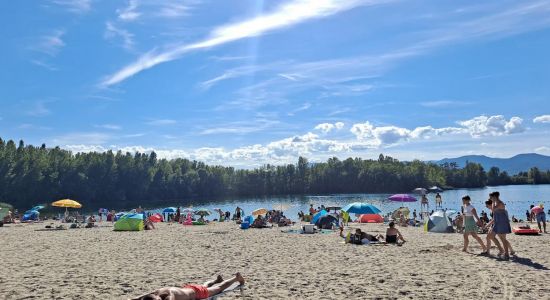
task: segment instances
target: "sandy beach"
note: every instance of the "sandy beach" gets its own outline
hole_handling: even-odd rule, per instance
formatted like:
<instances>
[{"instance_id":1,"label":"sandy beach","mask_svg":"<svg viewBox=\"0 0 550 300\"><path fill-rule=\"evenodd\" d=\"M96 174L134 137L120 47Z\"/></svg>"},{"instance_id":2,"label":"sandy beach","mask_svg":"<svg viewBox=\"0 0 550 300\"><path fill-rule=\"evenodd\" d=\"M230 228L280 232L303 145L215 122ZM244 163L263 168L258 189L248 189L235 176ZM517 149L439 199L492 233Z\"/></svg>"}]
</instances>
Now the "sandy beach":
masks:
<instances>
[{"instance_id":1,"label":"sandy beach","mask_svg":"<svg viewBox=\"0 0 550 300\"><path fill-rule=\"evenodd\" d=\"M403 246L360 246L345 244L337 233L307 235L280 232L282 228L241 230L232 222L185 227L179 225L159 224L157 230L137 232L114 232L110 224L103 223L100 228L42 231L45 224L6 225L0 229L0 299L125 299L164 286L177 286L183 283L201 283L218 274L228 277L235 272L241 272L247 280L243 293L232 291L222 299L476 299L547 299L550 294L548 283L550 276L550 235L534 236L509 236L519 256L509 261L462 253L462 236L458 234L426 234L419 228L400 228L408 242ZM385 227L381 224L351 225L371 233L385 233ZM481 252L477 244L471 243L471 253Z\"/></svg>"}]
</instances>

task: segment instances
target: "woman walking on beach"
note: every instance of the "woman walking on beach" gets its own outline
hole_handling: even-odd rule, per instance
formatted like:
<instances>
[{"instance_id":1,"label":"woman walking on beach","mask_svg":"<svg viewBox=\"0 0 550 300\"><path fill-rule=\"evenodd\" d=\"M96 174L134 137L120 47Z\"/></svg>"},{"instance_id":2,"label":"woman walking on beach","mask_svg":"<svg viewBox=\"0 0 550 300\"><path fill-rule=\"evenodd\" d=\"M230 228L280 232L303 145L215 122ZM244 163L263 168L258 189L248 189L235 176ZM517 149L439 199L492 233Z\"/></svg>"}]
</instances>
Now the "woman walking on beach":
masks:
<instances>
[{"instance_id":1,"label":"woman walking on beach","mask_svg":"<svg viewBox=\"0 0 550 300\"><path fill-rule=\"evenodd\" d=\"M507 210L506 211L505 203L499 198L500 194L499 192L494 192L490 194L490 198L493 204L493 218L494 222L493 227L493 231L499 238L504 249L504 259L507 260L509 259L509 254L514 255L515 253L512 248L511 245L507 239L506 235L511 233L511 228Z\"/></svg>"},{"instance_id":2,"label":"woman walking on beach","mask_svg":"<svg viewBox=\"0 0 550 300\"><path fill-rule=\"evenodd\" d=\"M498 255L499 257L503 255L504 251L500 243L496 237L496 235L493 229L494 225L494 215L492 211L493 211L493 204L491 199L489 199L489 200L485 202L486 206L489 210L490 211L491 219L487 224L487 228L486 247L486 251L482 253L483 255L490 256L491 242L494 242L496 246L497 246L499 250L499 254Z\"/></svg>"},{"instance_id":3,"label":"woman walking on beach","mask_svg":"<svg viewBox=\"0 0 550 300\"><path fill-rule=\"evenodd\" d=\"M462 198L463 204L462 208L464 217L464 231L463 235L464 239L464 246L462 250L464 252L468 252L468 248L469 242L468 236L470 235L479 243L483 250L483 253L487 251L485 246L481 238L477 234L478 226L477 228L476 222L479 224L480 220L475 209L471 204L471 198L467 195Z\"/></svg>"}]
</instances>

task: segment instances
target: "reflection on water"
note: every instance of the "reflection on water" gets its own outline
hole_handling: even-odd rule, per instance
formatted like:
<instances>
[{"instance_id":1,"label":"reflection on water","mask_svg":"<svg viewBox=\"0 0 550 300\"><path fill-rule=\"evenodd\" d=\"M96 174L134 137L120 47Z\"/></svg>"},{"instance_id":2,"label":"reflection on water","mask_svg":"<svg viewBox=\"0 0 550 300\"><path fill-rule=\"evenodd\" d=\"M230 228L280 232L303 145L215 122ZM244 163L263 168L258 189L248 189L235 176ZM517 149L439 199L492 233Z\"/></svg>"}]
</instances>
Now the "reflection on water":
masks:
<instances>
[{"instance_id":1,"label":"reflection on water","mask_svg":"<svg viewBox=\"0 0 550 300\"><path fill-rule=\"evenodd\" d=\"M337 194L318 196L313 195L305 196L276 196L268 197L227 199L204 204L192 203L195 208L206 208L212 210L217 208L234 213L236 206L243 208L246 214L258 208L277 209L283 209L286 215L296 220L299 211L307 212L311 203L316 208L321 205L330 206L342 206L354 202L368 202L380 208L383 214L390 212L403 205L401 203L397 203L386 200L392 194ZM460 211L461 201L462 196L469 195L472 199L472 203L479 213L484 209L484 203L488 198L490 192L499 191L502 199L507 205L510 217L515 216L525 220L525 212L531 204L544 203L546 210L550 209L550 185L517 185L515 186L507 186L489 187L477 189L463 189L451 190L441 193L443 200L443 207ZM404 203L412 212L414 208L420 213L420 201L412 203ZM435 194L429 194L430 210L435 207ZM166 203L165 207L181 205L180 203ZM214 220L218 215L209 217Z\"/></svg>"}]
</instances>

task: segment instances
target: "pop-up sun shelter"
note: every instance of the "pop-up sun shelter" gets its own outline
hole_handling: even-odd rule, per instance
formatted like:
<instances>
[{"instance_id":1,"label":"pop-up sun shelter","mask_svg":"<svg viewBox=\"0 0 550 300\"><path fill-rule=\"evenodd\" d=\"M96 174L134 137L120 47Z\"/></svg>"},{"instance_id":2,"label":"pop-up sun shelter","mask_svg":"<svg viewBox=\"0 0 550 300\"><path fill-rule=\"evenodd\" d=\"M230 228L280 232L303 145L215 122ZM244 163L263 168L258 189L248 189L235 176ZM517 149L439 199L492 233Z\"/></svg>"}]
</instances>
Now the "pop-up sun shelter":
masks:
<instances>
[{"instance_id":1,"label":"pop-up sun shelter","mask_svg":"<svg viewBox=\"0 0 550 300\"><path fill-rule=\"evenodd\" d=\"M137 214L131 213L133 214L126 214L119 218L114 225L114 230L117 231L141 231L144 229L143 214Z\"/></svg>"},{"instance_id":2,"label":"pop-up sun shelter","mask_svg":"<svg viewBox=\"0 0 550 300\"><path fill-rule=\"evenodd\" d=\"M333 216L328 214L321 217L317 220L315 224L318 227L316 228L325 229L331 229L338 225L338 220Z\"/></svg>"},{"instance_id":3,"label":"pop-up sun shelter","mask_svg":"<svg viewBox=\"0 0 550 300\"><path fill-rule=\"evenodd\" d=\"M379 214L364 214L359 217L359 222L362 223L383 223L384 220L383 219Z\"/></svg>"},{"instance_id":4,"label":"pop-up sun shelter","mask_svg":"<svg viewBox=\"0 0 550 300\"><path fill-rule=\"evenodd\" d=\"M29 210L27 211L26 211L21 219L22 222L35 221L37 221L39 218L39 212L35 210Z\"/></svg>"},{"instance_id":5,"label":"pop-up sun shelter","mask_svg":"<svg viewBox=\"0 0 550 300\"><path fill-rule=\"evenodd\" d=\"M453 227L448 215L445 211L440 210L433 213L426 222L424 226L424 231L426 232L449 233L453 232Z\"/></svg>"}]
</instances>

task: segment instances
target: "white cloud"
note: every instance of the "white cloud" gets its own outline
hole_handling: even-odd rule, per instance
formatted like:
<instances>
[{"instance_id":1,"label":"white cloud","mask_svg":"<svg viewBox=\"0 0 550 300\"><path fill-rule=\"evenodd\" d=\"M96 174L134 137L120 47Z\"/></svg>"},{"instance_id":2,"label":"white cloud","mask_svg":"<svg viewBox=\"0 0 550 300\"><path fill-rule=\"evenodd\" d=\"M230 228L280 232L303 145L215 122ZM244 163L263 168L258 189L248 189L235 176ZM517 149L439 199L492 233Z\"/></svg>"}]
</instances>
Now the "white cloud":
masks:
<instances>
[{"instance_id":1,"label":"white cloud","mask_svg":"<svg viewBox=\"0 0 550 300\"><path fill-rule=\"evenodd\" d=\"M322 123L317 125L314 129L319 130L326 134L327 133L331 132L333 130L339 130L343 128L344 127L344 123L342 122L338 122L334 123Z\"/></svg>"},{"instance_id":2,"label":"white cloud","mask_svg":"<svg viewBox=\"0 0 550 300\"><path fill-rule=\"evenodd\" d=\"M127 30L116 27L113 23L109 22L106 22L106 30L104 36L107 39L113 39L117 37L120 37L122 41L122 47L128 50L132 50L134 45L134 41L133 39L134 35L128 31Z\"/></svg>"},{"instance_id":3,"label":"white cloud","mask_svg":"<svg viewBox=\"0 0 550 300\"><path fill-rule=\"evenodd\" d=\"M245 38L258 36L271 31L291 26L313 19L327 17L334 14L351 9L360 5L373 4L377 1L355 0L300 0L280 5L272 12L239 22L219 27L212 31L209 38L192 44L184 44L161 53L150 52L145 54L135 62L125 67L103 80L102 85L107 86L118 83L142 71L161 63L171 61L177 59L189 51L208 48Z\"/></svg>"},{"instance_id":4,"label":"white cloud","mask_svg":"<svg viewBox=\"0 0 550 300\"><path fill-rule=\"evenodd\" d=\"M544 146L540 146L542 147L537 147L535 150L535 152L544 153L550 154L550 147Z\"/></svg>"},{"instance_id":5,"label":"white cloud","mask_svg":"<svg viewBox=\"0 0 550 300\"><path fill-rule=\"evenodd\" d=\"M465 106L471 104L470 102L459 101L447 100L440 100L436 101L429 101L420 103L421 106L431 108L445 108L452 107Z\"/></svg>"},{"instance_id":6,"label":"white cloud","mask_svg":"<svg viewBox=\"0 0 550 300\"><path fill-rule=\"evenodd\" d=\"M288 116L294 116L296 113L307 110L310 108L311 108L312 104L308 102L306 102L301 106L287 113Z\"/></svg>"},{"instance_id":7,"label":"white cloud","mask_svg":"<svg viewBox=\"0 0 550 300\"><path fill-rule=\"evenodd\" d=\"M411 131L407 129L394 126L385 126L377 127L367 121L368 122L362 123L354 124L350 130L351 133L355 135L358 140L364 142L366 146L378 147L384 145L391 145L410 137Z\"/></svg>"},{"instance_id":8,"label":"white cloud","mask_svg":"<svg viewBox=\"0 0 550 300\"><path fill-rule=\"evenodd\" d=\"M534 118L533 121L535 123L550 123L550 115L542 115Z\"/></svg>"},{"instance_id":9,"label":"white cloud","mask_svg":"<svg viewBox=\"0 0 550 300\"><path fill-rule=\"evenodd\" d=\"M166 18L177 18L190 15L189 14L189 10L191 9L191 5L188 5L182 2L169 2L171 1L163 3L162 4L161 6L155 14L156 16Z\"/></svg>"},{"instance_id":10,"label":"white cloud","mask_svg":"<svg viewBox=\"0 0 550 300\"><path fill-rule=\"evenodd\" d=\"M44 61L35 59L36 60L31 60L31 63L38 66L42 67L50 71L57 71L58 69L57 67Z\"/></svg>"},{"instance_id":11,"label":"white cloud","mask_svg":"<svg viewBox=\"0 0 550 300\"><path fill-rule=\"evenodd\" d=\"M311 132L265 143L249 145L230 149L222 147L206 147L194 149L169 149L135 146L100 146L108 141L115 140L113 136L97 133L72 134L61 137L56 140L59 144L70 145L64 147L74 151L95 151L120 150L124 152L147 152L155 151L160 158L185 158L202 161L212 164L217 164L248 167L266 164L279 164L294 163L299 156L304 156L316 161L335 156L339 157L364 154L374 149L387 148L412 142L420 143L426 139L432 139L430 143L434 150L441 146L441 141L433 140L437 138L455 140L454 136L459 135L476 143L468 127L452 127L434 128L430 126L418 127L411 129L394 126L376 126L369 122L354 124L349 131L356 137L348 137L344 134L329 140ZM343 123L326 123L340 128L344 127ZM539 152L547 151L549 147L540 147L535 150ZM511 119L505 123L517 124ZM174 136L164 135L165 139L170 139ZM506 130L506 125L502 126L499 130ZM494 139L490 145L495 145Z\"/></svg>"},{"instance_id":12,"label":"white cloud","mask_svg":"<svg viewBox=\"0 0 550 300\"><path fill-rule=\"evenodd\" d=\"M97 132L73 132L75 133L70 133L54 137L52 140L52 144L57 145L62 145L62 146L78 144L99 145L105 144L113 138L111 135L103 133Z\"/></svg>"},{"instance_id":13,"label":"white cloud","mask_svg":"<svg viewBox=\"0 0 550 300\"><path fill-rule=\"evenodd\" d=\"M270 78L254 85L270 91L276 90L281 98L293 93L298 93L306 89L317 88L321 91L321 97L345 96L362 95L369 91L374 86L364 85L354 86L353 81L359 79L367 79L379 76L402 61L430 53L440 48L470 41L496 39L548 27L550 23L550 19L545 17L550 11L550 3L541 1L523 2L514 6L502 6L501 10L495 13L456 22L450 22L446 24L437 24L436 29L413 32L409 38L412 42L381 53L365 54L359 56L307 62L291 61L272 63L270 67L256 66L256 69L248 72L233 73L231 77L218 77L214 84L226 79L235 78L239 76L253 76L259 78L255 72L265 72L264 76ZM424 107L443 107L464 106L472 103L457 101L442 100L423 102ZM278 74L292 74L290 78L283 78ZM266 94L267 99L272 95ZM276 76L279 80L272 79Z\"/></svg>"},{"instance_id":14,"label":"white cloud","mask_svg":"<svg viewBox=\"0 0 550 300\"><path fill-rule=\"evenodd\" d=\"M157 120L152 120L145 123L148 125L157 126L161 126L174 125L178 123L176 120L168 119L155 119Z\"/></svg>"},{"instance_id":15,"label":"white cloud","mask_svg":"<svg viewBox=\"0 0 550 300\"><path fill-rule=\"evenodd\" d=\"M40 37L36 45L34 45L30 48L36 51L44 53L53 57L57 55L62 48L66 45L62 38L65 33L65 30L55 30L50 33Z\"/></svg>"},{"instance_id":16,"label":"white cloud","mask_svg":"<svg viewBox=\"0 0 550 300\"><path fill-rule=\"evenodd\" d=\"M36 101L38 102L34 103L32 108L26 112L26 114L31 116L40 117L46 116L51 114L51 110L47 107L46 108L46 103L51 102L49 101Z\"/></svg>"},{"instance_id":17,"label":"white cloud","mask_svg":"<svg viewBox=\"0 0 550 300\"><path fill-rule=\"evenodd\" d=\"M102 124L100 125L95 125L96 128L100 128L112 130L121 130L122 128L121 126L112 124Z\"/></svg>"},{"instance_id":18,"label":"white cloud","mask_svg":"<svg viewBox=\"0 0 550 300\"><path fill-rule=\"evenodd\" d=\"M488 117L483 115L469 120L464 121L460 121L457 123L464 127L469 132L471 136L476 138L484 136L498 136L506 134L510 134L519 133L526 131L522 124L523 120L518 117L513 117L509 120L507 120L501 115L497 115Z\"/></svg>"},{"instance_id":19,"label":"white cloud","mask_svg":"<svg viewBox=\"0 0 550 300\"><path fill-rule=\"evenodd\" d=\"M204 129L199 132L199 135L206 135L225 134L229 133L233 134L242 135L251 133L256 132L263 131L274 126L275 125L280 123L279 121L262 118L258 118L256 119L244 122L233 122L225 124L221 124L208 128Z\"/></svg>"},{"instance_id":20,"label":"white cloud","mask_svg":"<svg viewBox=\"0 0 550 300\"><path fill-rule=\"evenodd\" d=\"M51 2L58 5L63 7L67 10L73 13L77 13L80 14L88 12L91 8L91 6L92 0L52 0Z\"/></svg>"},{"instance_id":21,"label":"white cloud","mask_svg":"<svg viewBox=\"0 0 550 300\"><path fill-rule=\"evenodd\" d=\"M128 6L123 9L117 9L118 17L120 20L125 21L133 21L137 19L141 16L141 13L135 10L138 8L138 1L136 0L129 0L128 2Z\"/></svg>"}]
</instances>

